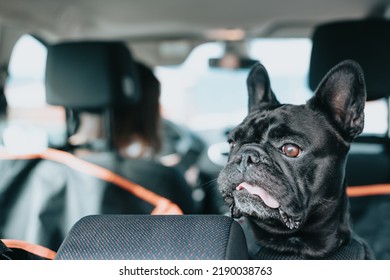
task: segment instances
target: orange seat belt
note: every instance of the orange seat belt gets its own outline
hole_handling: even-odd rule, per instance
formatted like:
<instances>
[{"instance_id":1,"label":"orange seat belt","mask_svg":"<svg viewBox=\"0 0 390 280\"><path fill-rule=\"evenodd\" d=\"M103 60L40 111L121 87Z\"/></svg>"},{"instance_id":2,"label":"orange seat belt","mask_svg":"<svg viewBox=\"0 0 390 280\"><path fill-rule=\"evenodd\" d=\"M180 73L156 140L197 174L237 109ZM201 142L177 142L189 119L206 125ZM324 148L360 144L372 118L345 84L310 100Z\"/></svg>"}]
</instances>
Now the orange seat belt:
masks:
<instances>
[{"instance_id":1,"label":"orange seat belt","mask_svg":"<svg viewBox=\"0 0 390 280\"><path fill-rule=\"evenodd\" d=\"M13 249L21 249L28 252L32 253L38 256L46 259L53 260L57 253L47 248L42 246L29 243L24 241L11 239L1 239L1 240L6 246L12 250Z\"/></svg>"},{"instance_id":2,"label":"orange seat belt","mask_svg":"<svg viewBox=\"0 0 390 280\"><path fill-rule=\"evenodd\" d=\"M61 163L75 170L114 184L131 193L141 199L155 206L151 214L155 215L174 214L180 215L183 214L182 210L175 204L171 201L115 173L107 169L92 163L82 160L71 154L63 151L52 149L48 149L43 152L38 154L25 154L19 155L4 153L0 153L0 159L39 159L37 158L45 159Z\"/></svg>"},{"instance_id":3,"label":"orange seat belt","mask_svg":"<svg viewBox=\"0 0 390 280\"><path fill-rule=\"evenodd\" d=\"M347 189L347 193L349 197L356 197L369 196L382 195L386 195L390 194L390 184L375 184L371 185L367 185L348 187Z\"/></svg>"}]
</instances>

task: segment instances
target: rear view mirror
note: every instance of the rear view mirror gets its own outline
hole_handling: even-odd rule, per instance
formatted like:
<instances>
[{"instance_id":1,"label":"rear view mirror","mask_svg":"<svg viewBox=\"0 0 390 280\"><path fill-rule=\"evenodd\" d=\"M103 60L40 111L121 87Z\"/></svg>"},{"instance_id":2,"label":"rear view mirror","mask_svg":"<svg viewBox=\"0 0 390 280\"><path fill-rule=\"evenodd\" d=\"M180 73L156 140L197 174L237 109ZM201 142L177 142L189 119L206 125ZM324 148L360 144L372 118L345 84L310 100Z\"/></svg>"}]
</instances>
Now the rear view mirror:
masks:
<instances>
[{"instance_id":1,"label":"rear view mirror","mask_svg":"<svg viewBox=\"0 0 390 280\"><path fill-rule=\"evenodd\" d=\"M237 69L248 69L250 68L259 61L252 59L245 57L241 57L234 54L226 53L223 57L219 58L213 58L209 59L209 67L216 68Z\"/></svg>"}]
</instances>

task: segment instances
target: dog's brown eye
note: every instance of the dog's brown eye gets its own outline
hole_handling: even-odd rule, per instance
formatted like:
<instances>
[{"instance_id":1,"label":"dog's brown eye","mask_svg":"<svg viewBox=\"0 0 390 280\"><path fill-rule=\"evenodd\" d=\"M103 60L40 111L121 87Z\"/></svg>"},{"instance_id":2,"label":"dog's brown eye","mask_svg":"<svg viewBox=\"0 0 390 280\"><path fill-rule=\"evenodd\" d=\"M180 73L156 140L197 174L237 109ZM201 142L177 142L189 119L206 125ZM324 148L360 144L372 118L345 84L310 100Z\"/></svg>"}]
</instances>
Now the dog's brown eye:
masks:
<instances>
[{"instance_id":1,"label":"dog's brown eye","mask_svg":"<svg viewBox=\"0 0 390 280\"><path fill-rule=\"evenodd\" d=\"M289 157L293 157L294 158L298 157L301 153L302 150L296 145L294 144L287 144L283 145L282 149L281 149L283 153L284 154Z\"/></svg>"}]
</instances>

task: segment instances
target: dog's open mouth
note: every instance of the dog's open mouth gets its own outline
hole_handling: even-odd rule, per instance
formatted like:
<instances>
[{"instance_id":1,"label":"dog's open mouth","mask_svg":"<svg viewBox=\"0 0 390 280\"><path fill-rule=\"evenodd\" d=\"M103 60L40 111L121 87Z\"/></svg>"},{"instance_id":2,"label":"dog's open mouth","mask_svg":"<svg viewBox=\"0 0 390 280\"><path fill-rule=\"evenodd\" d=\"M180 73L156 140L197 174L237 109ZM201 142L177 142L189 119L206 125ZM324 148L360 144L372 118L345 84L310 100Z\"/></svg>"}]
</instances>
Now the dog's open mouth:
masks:
<instances>
[{"instance_id":1,"label":"dog's open mouth","mask_svg":"<svg viewBox=\"0 0 390 280\"><path fill-rule=\"evenodd\" d=\"M236 191L240 192L245 191L251 195L256 197L262 201L265 205L272 209L274 209L279 213L278 218L282 221L284 225L290 229L298 229L301 224L301 219L297 217L295 218L288 215L281 209L280 204L277 199L270 194L263 188L257 185L252 185L246 182L242 182L236 187Z\"/></svg>"},{"instance_id":2,"label":"dog's open mouth","mask_svg":"<svg viewBox=\"0 0 390 280\"><path fill-rule=\"evenodd\" d=\"M246 190L251 194L257 196L262 199L262 200L268 207L273 208L279 208L280 206L279 202L272 196L262 188L259 186L254 186L248 183L244 182L240 184L236 187L236 191Z\"/></svg>"}]
</instances>

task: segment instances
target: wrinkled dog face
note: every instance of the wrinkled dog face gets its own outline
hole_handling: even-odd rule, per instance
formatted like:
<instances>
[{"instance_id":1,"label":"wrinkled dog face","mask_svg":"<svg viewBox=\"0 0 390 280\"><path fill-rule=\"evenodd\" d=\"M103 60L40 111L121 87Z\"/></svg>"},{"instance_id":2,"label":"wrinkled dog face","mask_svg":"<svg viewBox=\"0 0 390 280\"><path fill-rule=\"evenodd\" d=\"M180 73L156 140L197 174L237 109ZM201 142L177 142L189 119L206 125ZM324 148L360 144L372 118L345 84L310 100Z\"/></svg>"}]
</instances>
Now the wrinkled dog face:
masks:
<instances>
[{"instance_id":1,"label":"wrinkled dog face","mask_svg":"<svg viewBox=\"0 0 390 280\"><path fill-rule=\"evenodd\" d=\"M231 148L227 164L220 174L218 180L220 192L229 206L234 217L247 216L259 222L260 226L269 232L281 233L297 231L307 224L313 212L320 211L321 206L336 203L344 189L344 174L345 162L351 141L362 131L364 120L365 89L362 71L358 65L351 61L345 61L332 69L325 77L316 91L315 96L304 105L288 105L279 103L272 92L268 75L261 63L253 67L247 81L249 96L249 113L242 123L231 132L228 139Z\"/></svg>"}]
</instances>

